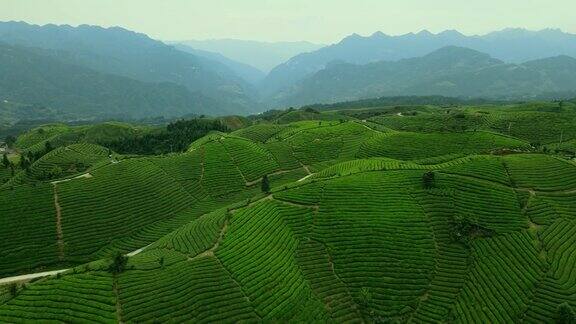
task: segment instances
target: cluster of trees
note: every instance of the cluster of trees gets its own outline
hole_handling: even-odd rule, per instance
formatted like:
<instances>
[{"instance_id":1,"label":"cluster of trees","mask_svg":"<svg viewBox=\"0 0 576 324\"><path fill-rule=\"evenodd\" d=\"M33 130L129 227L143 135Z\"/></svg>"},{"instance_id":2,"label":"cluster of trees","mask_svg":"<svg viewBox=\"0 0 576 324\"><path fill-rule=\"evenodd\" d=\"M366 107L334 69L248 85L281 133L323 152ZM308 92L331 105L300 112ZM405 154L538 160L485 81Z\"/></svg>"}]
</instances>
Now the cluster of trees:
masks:
<instances>
[{"instance_id":1,"label":"cluster of trees","mask_svg":"<svg viewBox=\"0 0 576 324\"><path fill-rule=\"evenodd\" d=\"M108 271L113 274L118 274L123 272L127 269L126 268L128 261L128 257L124 255L120 252L117 252L114 256L111 263L109 264Z\"/></svg>"},{"instance_id":2,"label":"cluster of trees","mask_svg":"<svg viewBox=\"0 0 576 324\"><path fill-rule=\"evenodd\" d=\"M565 303L563 303L558 306L557 310L556 319L556 323L563 324L575 324L576 322L576 314L570 305L571 304Z\"/></svg>"},{"instance_id":3,"label":"cluster of trees","mask_svg":"<svg viewBox=\"0 0 576 324\"><path fill-rule=\"evenodd\" d=\"M45 181L54 179L59 178L63 173L63 169L58 166L52 166L51 168L47 170L43 170L37 177L38 180Z\"/></svg>"},{"instance_id":4,"label":"cluster of trees","mask_svg":"<svg viewBox=\"0 0 576 324\"><path fill-rule=\"evenodd\" d=\"M472 242L470 241L476 237L489 237L495 234L493 230L487 228L480 225L474 221L472 216L468 215L469 216L455 215L452 224L452 237L454 241L462 243L467 246Z\"/></svg>"},{"instance_id":5,"label":"cluster of trees","mask_svg":"<svg viewBox=\"0 0 576 324\"><path fill-rule=\"evenodd\" d=\"M390 97L384 97L358 100L354 101L341 102L330 104L316 104L304 106L303 108L312 108L319 111L342 109L360 109L390 106L423 105L431 105L447 107L466 105L476 105L494 103L503 103L503 101L480 99L465 99L453 97L435 96L394 96Z\"/></svg>"},{"instance_id":6,"label":"cluster of trees","mask_svg":"<svg viewBox=\"0 0 576 324\"><path fill-rule=\"evenodd\" d=\"M191 143L212 131L228 132L229 128L217 120L203 119L181 120L171 123L164 129L140 135L135 135L111 141L98 143L103 146L107 147L118 153L124 154L156 155L177 152L185 152Z\"/></svg>"}]
</instances>

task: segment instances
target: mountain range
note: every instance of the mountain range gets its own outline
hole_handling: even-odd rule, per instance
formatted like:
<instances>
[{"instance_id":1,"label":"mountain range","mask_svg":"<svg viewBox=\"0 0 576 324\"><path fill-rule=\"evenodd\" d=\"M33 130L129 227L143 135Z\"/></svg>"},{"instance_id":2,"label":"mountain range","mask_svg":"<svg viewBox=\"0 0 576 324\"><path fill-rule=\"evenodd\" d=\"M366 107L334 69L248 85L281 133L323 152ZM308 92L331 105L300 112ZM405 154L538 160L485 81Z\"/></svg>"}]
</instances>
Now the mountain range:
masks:
<instances>
[{"instance_id":1,"label":"mountain range","mask_svg":"<svg viewBox=\"0 0 576 324\"><path fill-rule=\"evenodd\" d=\"M161 114L165 116L179 116L189 113L192 107L196 113L210 114L215 112L212 108L218 106L215 101L197 92L191 92L181 85L168 82L153 83L140 81L126 77L99 72L79 65L65 63L49 55L43 55L44 51L0 44L0 97L9 102L24 102L52 107L58 107L64 118L102 117L131 118L141 118Z\"/></svg>"},{"instance_id":2,"label":"mountain range","mask_svg":"<svg viewBox=\"0 0 576 324\"><path fill-rule=\"evenodd\" d=\"M142 34L117 27L50 25L39 26L20 22L0 22L0 99L24 107L45 107L50 114L58 113L67 118L118 118L173 117L195 115L247 115L274 108L390 96L424 96L437 95L464 98L479 98L503 100L554 98L576 96L576 36L557 30L530 31L519 29L508 29L481 36L466 36L456 31L446 31L435 35L426 31L398 36L390 36L380 32L364 37L354 34L333 45L324 47L306 42L288 43L267 43L229 40L211 41L188 41L181 43L164 43ZM296 53L293 57L275 67L267 75L264 70ZM11 109L12 120L18 115Z\"/></svg>"},{"instance_id":3,"label":"mountain range","mask_svg":"<svg viewBox=\"0 0 576 324\"><path fill-rule=\"evenodd\" d=\"M262 92L267 99L273 97L303 79L323 69L332 62L337 61L355 64L365 64L380 61L395 61L403 59L423 56L446 46L456 46L469 48L488 54L497 59L512 63L521 63L526 61L562 55L566 55L576 57L576 35L565 33L556 29L547 29L539 31L530 31L522 29L507 29L480 36L467 36L453 30L446 31L436 34L425 31L397 36L390 36L378 31L367 38L356 34L347 37L340 42L323 48L314 52L300 54L273 69L263 83Z\"/></svg>"},{"instance_id":4,"label":"mountain range","mask_svg":"<svg viewBox=\"0 0 576 324\"><path fill-rule=\"evenodd\" d=\"M298 82L274 98L277 106L294 106L318 103L329 103L385 96L397 96L414 95L421 96L438 95L467 98L489 98L506 100L521 99L537 99L548 95L553 97L562 94L569 96L576 96L576 59L568 56L559 56L531 61L519 64L509 63L493 58L487 54L466 48L452 46L448 46L421 57L391 61L383 61L361 65L340 62L330 64L324 69Z\"/></svg>"},{"instance_id":5,"label":"mountain range","mask_svg":"<svg viewBox=\"0 0 576 324\"><path fill-rule=\"evenodd\" d=\"M257 90L226 66L218 62L181 51L145 35L119 28L105 28L84 25L76 27L50 25L40 26L17 22L0 23L0 42L10 45L24 48L41 49L43 55L68 65L80 66L96 72L123 77L146 83L172 83L171 87L182 86L189 92L187 96L196 97L194 101L203 101L204 97L211 99L210 113L214 115L237 113L243 114L257 111ZM184 103L189 106L188 113L202 111L194 103ZM157 115L164 114L162 106L157 106Z\"/></svg>"}]
</instances>

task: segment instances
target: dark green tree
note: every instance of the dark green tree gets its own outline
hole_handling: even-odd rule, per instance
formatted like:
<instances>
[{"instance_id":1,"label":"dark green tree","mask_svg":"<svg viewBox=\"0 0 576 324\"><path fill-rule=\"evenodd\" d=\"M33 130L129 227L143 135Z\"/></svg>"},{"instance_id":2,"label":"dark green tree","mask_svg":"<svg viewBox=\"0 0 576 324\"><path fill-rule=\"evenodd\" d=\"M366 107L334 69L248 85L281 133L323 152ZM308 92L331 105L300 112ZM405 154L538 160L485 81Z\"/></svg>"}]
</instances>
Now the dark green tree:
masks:
<instances>
[{"instance_id":1,"label":"dark green tree","mask_svg":"<svg viewBox=\"0 0 576 324\"><path fill-rule=\"evenodd\" d=\"M556 319L556 323L563 324L572 324L576 323L576 315L574 311L571 306L567 303L563 303L558 306L557 310Z\"/></svg>"},{"instance_id":2,"label":"dark green tree","mask_svg":"<svg viewBox=\"0 0 576 324\"><path fill-rule=\"evenodd\" d=\"M109 267L108 271L114 274L118 274L123 272L126 268L127 263L128 259L126 256L119 252L117 252L112 261L112 262Z\"/></svg>"},{"instance_id":3,"label":"dark green tree","mask_svg":"<svg viewBox=\"0 0 576 324\"><path fill-rule=\"evenodd\" d=\"M12 148L16 142L16 138L13 136L10 135L5 138L5 142L9 148Z\"/></svg>"},{"instance_id":4,"label":"dark green tree","mask_svg":"<svg viewBox=\"0 0 576 324\"><path fill-rule=\"evenodd\" d=\"M425 173L422 178L424 188L426 189L430 189L434 187L435 181L435 176L434 172L430 171L429 171Z\"/></svg>"},{"instance_id":5,"label":"dark green tree","mask_svg":"<svg viewBox=\"0 0 576 324\"><path fill-rule=\"evenodd\" d=\"M20 161L19 165L21 169L26 170L28 170L30 165L30 161L23 155L20 156Z\"/></svg>"},{"instance_id":6,"label":"dark green tree","mask_svg":"<svg viewBox=\"0 0 576 324\"><path fill-rule=\"evenodd\" d=\"M3 156L2 164L3 164L5 168L9 168L10 164L10 161L9 161L7 153L4 153Z\"/></svg>"},{"instance_id":7,"label":"dark green tree","mask_svg":"<svg viewBox=\"0 0 576 324\"><path fill-rule=\"evenodd\" d=\"M16 297L16 296L18 292L18 285L15 283L11 283L13 284L10 284L9 288L9 292L12 297Z\"/></svg>"},{"instance_id":8,"label":"dark green tree","mask_svg":"<svg viewBox=\"0 0 576 324\"><path fill-rule=\"evenodd\" d=\"M261 188L262 192L267 193L271 192L270 191L270 182L268 176L269 175L264 175L261 182Z\"/></svg>"},{"instance_id":9,"label":"dark green tree","mask_svg":"<svg viewBox=\"0 0 576 324\"><path fill-rule=\"evenodd\" d=\"M51 152L54 149L52 145L48 140L45 144L45 152L44 154Z\"/></svg>"}]
</instances>

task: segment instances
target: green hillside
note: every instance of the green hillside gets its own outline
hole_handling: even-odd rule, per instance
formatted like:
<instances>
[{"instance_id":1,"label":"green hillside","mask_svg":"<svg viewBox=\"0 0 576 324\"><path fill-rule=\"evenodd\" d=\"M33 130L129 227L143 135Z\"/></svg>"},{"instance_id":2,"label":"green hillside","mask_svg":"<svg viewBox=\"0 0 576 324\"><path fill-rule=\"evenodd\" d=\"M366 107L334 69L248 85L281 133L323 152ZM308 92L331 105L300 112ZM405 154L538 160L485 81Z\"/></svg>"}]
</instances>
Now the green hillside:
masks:
<instances>
[{"instance_id":1,"label":"green hillside","mask_svg":"<svg viewBox=\"0 0 576 324\"><path fill-rule=\"evenodd\" d=\"M118 75L104 73L82 66L63 62L53 57L47 56L41 51L27 48L0 44L0 97L10 101L44 105L61 113L60 120L78 118L112 117L119 118L125 117L138 118L153 116L179 116L187 114L223 114L224 110L215 109L216 101L200 93L191 91L179 84L164 82L145 82Z\"/></svg>"},{"instance_id":2,"label":"green hillside","mask_svg":"<svg viewBox=\"0 0 576 324\"><path fill-rule=\"evenodd\" d=\"M197 217L129 260L128 270L113 278L100 263L81 267L59 279L43 280L21 291L18 296L0 307L0 315L4 320L93 318L99 320L149 321L158 320L219 320L234 321L252 319L289 321L306 320L354 321L377 319L407 321L436 320L494 322L508 322L523 319L536 322L554 317L556 306L564 302L574 302L570 288L575 284L566 265L574 251L570 240L558 240L557 236L573 227L573 213L550 207L540 208L535 215L531 209L540 198L561 205L567 189L541 192L529 172L514 168L509 176L526 182L516 186L505 185L502 179L495 181L480 178L473 173L479 160L495 176L507 177L499 169L513 161L530 160L532 156L520 155L512 160L494 157L455 161L444 165L425 166L396 163L396 167L373 164L356 173L311 181L278 190L246 207L220 210ZM424 189L421 178L428 168L435 172L433 188ZM555 214L555 219L547 225L536 218L544 212ZM529 204L522 202L517 192L532 190ZM565 162L562 171L576 177L576 167ZM73 288L77 284L86 286L86 292ZM540 168L541 180L550 172ZM164 300L173 307L161 306L158 300ZM48 313L36 312L41 308L49 309ZM79 250L71 238L70 247ZM92 296L97 288L99 298ZM196 298L183 298L189 293Z\"/></svg>"},{"instance_id":3,"label":"green hillside","mask_svg":"<svg viewBox=\"0 0 576 324\"><path fill-rule=\"evenodd\" d=\"M152 39L146 35L118 27L103 28L98 26L82 25L75 27L67 25L34 25L23 22L0 22L0 54L1 60L0 95L17 95L26 103L39 103L45 105L62 104L51 108L58 109L65 108L66 112L82 112L85 117L100 116L104 114L118 118L119 113L139 116L180 116L188 114L208 114L252 113L259 110L255 101L255 89L225 65L214 60L181 51L160 41Z\"/></svg>"},{"instance_id":4,"label":"green hillside","mask_svg":"<svg viewBox=\"0 0 576 324\"><path fill-rule=\"evenodd\" d=\"M576 164L568 151L555 149L555 132L561 132L564 146L576 139L568 123L574 112L555 103L498 106L428 107L410 115L411 108L379 107L358 119L358 110L320 113L290 111L291 115L311 113L319 117L287 123L282 115L233 131L213 131L188 143L186 152L156 155L123 154L94 143L150 132L136 126L121 124L73 127L62 125L45 126L20 136L16 145L22 155L51 143L55 148L34 161L26 170L19 169L0 189L0 238L0 322L341 322L554 323L562 307L576 307L574 266L576 259ZM3 287L1 278L44 271L71 268L63 274ZM529 119L537 115L542 122L528 129ZM267 180L272 188L264 193L260 185Z\"/></svg>"}]
</instances>

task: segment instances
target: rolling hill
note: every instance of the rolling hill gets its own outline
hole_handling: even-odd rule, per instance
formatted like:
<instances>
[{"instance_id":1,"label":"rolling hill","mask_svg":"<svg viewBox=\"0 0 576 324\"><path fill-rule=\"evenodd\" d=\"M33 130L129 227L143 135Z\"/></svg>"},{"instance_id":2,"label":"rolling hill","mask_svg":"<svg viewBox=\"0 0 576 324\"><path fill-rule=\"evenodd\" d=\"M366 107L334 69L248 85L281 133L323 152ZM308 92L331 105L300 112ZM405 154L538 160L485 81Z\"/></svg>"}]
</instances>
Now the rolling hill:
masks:
<instances>
[{"instance_id":1,"label":"rolling hill","mask_svg":"<svg viewBox=\"0 0 576 324\"><path fill-rule=\"evenodd\" d=\"M271 121L260 120L230 133L213 132L191 143L186 152L159 156L120 155L81 138L77 144L54 141L55 149L35 162L30 169L0 187L0 212L1 222L0 277L57 269L70 269L55 276L10 286L0 285L0 322L39 321L141 322L169 321L220 322L262 321L389 322L554 322L563 307L575 307L573 268L576 244L576 165L569 154L547 150L545 145L557 143L556 132L562 132L564 141L576 140L573 130L574 106L555 103L451 107L419 106L394 106L369 109L374 116L357 118L362 109L322 112L292 110ZM26 149L78 130L72 127L55 125L21 135L16 145ZM117 133L99 125L84 128L92 136L120 136L130 129L126 124ZM43 180L41 172L57 167L66 172L59 177ZM265 175L273 186L270 192L261 192L260 184ZM310 114L325 116L291 122L291 118L304 118ZM129 255L126 259L114 255L119 252Z\"/></svg>"}]
</instances>

